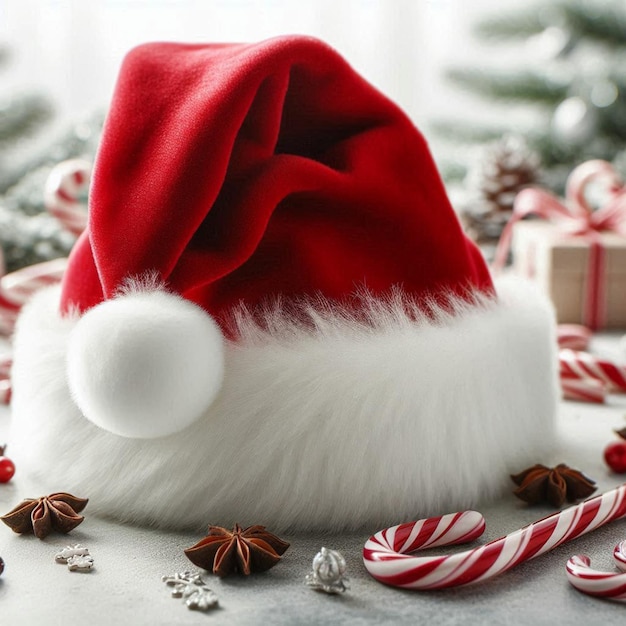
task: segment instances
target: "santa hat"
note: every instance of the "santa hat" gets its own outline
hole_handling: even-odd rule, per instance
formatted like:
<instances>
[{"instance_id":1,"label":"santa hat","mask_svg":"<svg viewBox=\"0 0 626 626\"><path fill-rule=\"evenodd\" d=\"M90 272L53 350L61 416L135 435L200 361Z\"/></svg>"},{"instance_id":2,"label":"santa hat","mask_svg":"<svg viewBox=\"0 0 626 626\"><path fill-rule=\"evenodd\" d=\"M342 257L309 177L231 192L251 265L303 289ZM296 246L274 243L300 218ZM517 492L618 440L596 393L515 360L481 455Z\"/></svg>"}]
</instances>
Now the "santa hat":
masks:
<instances>
[{"instance_id":1,"label":"santa hat","mask_svg":"<svg viewBox=\"0 0 626 626\"><path fill-rule=\"evenodd\" d=\"M94 509L123 519L179 527L235 523L264 523L275 528L347 528L403 521L419 515L468 506L501 490L511 472L538 460L550 446L557 395L552 312L546 301L523 286L495 287L480 253L462 232L424 140L405 114L363 79L331 47L308 37L280 37L255 45L212 45L146 44L132 51L124 61L94 168L88 229L72 252L62 287L39 293L19 318L15 339L12 452L22 467L52 490L70 490L90 498Z\"/></svg>"}]
</instances>

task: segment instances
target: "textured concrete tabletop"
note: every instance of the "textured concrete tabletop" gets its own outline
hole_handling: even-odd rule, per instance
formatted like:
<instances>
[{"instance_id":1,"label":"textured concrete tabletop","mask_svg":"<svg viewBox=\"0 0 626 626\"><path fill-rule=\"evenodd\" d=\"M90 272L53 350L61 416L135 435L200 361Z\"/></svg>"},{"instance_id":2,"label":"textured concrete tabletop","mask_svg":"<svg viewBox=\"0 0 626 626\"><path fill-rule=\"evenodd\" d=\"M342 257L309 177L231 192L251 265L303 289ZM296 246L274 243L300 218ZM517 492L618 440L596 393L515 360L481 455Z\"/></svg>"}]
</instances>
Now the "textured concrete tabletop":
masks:
<instances>
[{"instance_id":1,"label":"textured concrete tabletop","mask_svg":"<svg viewBox=\"0 0 626 626\"><path fill-rule=\"evenodd\" d=\"M52 535L42 542L31 536L17 536L4 526L0 527L0 554L7 565L0 579L0 619L2 624L36 624L42 626L71 623L108 624L340 624L509 624L556 625L624 624L626 605L589 598L570 587L565 576L565 563L572 554L587 553L596 568L613 571L611 553L614 546L626 537L626 520L615 522L483 583L469 587L437 592L409 592L385 587L369 577L361 562L361 550L368 536L378 529L340 536L288 535L291 546L279 564L268 572L246 578L218 579L206 574L208 584L219 596L220 608L207 614L190 611L179 600L171 598L160 576L193 568L181 551L201 539L197 534L169 533L123 525L89 516L88 506L84 523L67 536ZM565 462L597 480L599 494L621 484L622 480L608 471L602 460L602 449L612 437L612 429L626 426L626 396L611 396L608 405L596 406L566 402L561 405L559 420L560 442L551 459L537 459L545 463ZM341 596L331 596L308 589L303 582L315 554L322 545L342 551L348 563L351 590ZM510 494L499 501L479 508L487 520L487 529L481 542L494 539L553 512L549 507L528 507ZM71 573L54 561L55 552L69 544L80 542L89 547L97 566L90 574ZM25 497L39 497L35 485L28 485L19 474L19 470L11 483L0 486L0 513L6 512ZM5 440L10 418L8 409L0 409L0 443Z\"/></svg>"}]
</instances>

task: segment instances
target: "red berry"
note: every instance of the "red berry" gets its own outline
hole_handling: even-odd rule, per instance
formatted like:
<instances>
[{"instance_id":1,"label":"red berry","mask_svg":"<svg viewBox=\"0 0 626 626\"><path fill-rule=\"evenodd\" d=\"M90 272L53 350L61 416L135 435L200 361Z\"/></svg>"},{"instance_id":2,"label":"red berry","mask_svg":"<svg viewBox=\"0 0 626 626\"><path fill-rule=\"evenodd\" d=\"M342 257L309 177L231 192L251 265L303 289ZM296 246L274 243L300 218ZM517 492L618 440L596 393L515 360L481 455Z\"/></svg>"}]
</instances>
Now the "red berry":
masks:
<instances>
[{"instance_id":1,"label":"red berry","mask_svg":"<svg viewBox=\"0 0 626 626\"><path fill-rule=\"evenodd\" d=\"M604 451L604 457L605 461L612 471L619 473L626 473L626 441L616 441L607 445Z\"/></svg>"},{"instance_id":2,"label":"red berry","mask_svg":"<svg viewBox=\"0 0 626 626\"><path fill-rule=\"evenodd\" d=\"M0 483L8 483L11 479L15 473L15 466L12 461L5 456L0 456Z\"/></svg>"},{"instance_id":3,"label":"red berry","mask_svg":"<svg viewBox=\"0 0 626 626\"><path fill-rule=\"evenodd\" d=\"M9 482L15 473L15 465L10 459L6 457L0 456L0 483L5 483Z\"/></svg>"}]
</instances>

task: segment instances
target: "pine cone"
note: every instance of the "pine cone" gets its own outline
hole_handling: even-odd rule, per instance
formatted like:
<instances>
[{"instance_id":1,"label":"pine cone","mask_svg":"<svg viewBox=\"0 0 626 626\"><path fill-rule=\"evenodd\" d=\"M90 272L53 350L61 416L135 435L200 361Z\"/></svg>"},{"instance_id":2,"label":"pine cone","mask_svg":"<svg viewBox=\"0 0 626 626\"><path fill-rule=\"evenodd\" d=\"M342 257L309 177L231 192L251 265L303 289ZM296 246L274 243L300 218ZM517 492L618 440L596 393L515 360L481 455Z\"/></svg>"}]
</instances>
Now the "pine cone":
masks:
<instances>
[{"instance_id":1,"label":"pine cone","mask_svg":"<svg viewBox=\"0 0 626 626\"><path fill-rule=\"evenodd\" d=\"M508 135L486 146L483 153L470 170L466 178L466 188L471 199L466 207L461 210L461 219L470 237L478 243L494 242L498 239L511 214L515 197L521 189L538 181L540 160L538 154L530 149L521 137Z\"/></svg>"}]
</instances>

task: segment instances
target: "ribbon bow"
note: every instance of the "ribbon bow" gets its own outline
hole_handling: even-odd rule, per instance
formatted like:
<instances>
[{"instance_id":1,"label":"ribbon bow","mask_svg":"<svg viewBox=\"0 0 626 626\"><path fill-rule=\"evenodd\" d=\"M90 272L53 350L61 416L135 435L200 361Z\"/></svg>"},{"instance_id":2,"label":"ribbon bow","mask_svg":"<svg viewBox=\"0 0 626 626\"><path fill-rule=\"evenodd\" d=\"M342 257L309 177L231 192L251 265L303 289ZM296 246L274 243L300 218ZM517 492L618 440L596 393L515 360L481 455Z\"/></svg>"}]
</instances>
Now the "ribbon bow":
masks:
<instances>
[{"instance_id":1,"label":"ribbon bow","mask_svg":"<svg viewBox=\"0 0 626 626\"><path fill-rule=\"evenodd\" d=\"M573 170L566 183L565 204L550 192L537 188L527 188L518 193L514 203L512 215L503 232L496 250L493 267L496 272L502 269L506 261L511 242L514 225L523 218L529 215L534 215L555 223L565 236L584 237L589 243L589 252L587 290L584 301L583 320L593 329L601 328L606 306L603 290L603 280L605 265L605 256L600 237L600 232L609 231L626 235L626 188L610 163L602 160L592 160L582 164ZM603 206L594 211L588 203L585 194L586 189L591 181L601 181L608 187L609 199Z\"/></svg>"},{"instance_id":2,"label":"ribbon bow","mask_svg":"<svg viewBox=\"0 0 626 626\"><path fill-rule=\"evenodd\" d=\"M537 188L527 188L519 192L516 197L511 218L504 229L497 248L493 265L495 270L501 269L505 264L511 242L513 226L526 216L533 215L559 223L565 233L575 236L591 235L604 231L611 231L626 235L626 188L611 164L602 160L591 160L580 165L572 171L566 183L565 204L550 192ZM589 183L603 179L608 185L610 198L604 206L595 210L590 207L584 194Z\"/></svg>"}]
</instances>

